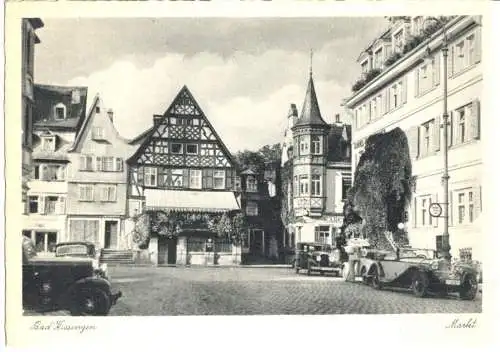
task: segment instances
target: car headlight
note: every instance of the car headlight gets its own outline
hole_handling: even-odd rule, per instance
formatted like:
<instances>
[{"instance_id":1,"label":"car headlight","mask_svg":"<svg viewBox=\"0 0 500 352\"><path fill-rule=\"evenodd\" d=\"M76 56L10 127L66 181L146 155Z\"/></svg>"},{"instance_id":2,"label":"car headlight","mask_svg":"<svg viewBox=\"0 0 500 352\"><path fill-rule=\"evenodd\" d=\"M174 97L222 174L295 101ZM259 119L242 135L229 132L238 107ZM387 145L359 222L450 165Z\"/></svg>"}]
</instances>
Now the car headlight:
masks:
<instances>
[{"instance_id":1,"label":"car headlight","mask_svg":"<svg viewBox=\"0 0 500 352\"><path fill-rule=\"evenodd\" d=\"M41 292L43 293L47 293L51 291L52 287L50 283L48 282L46 282L41 285Z\"/></svg>"},{"instance_id":2,"label":"car headlight","mask_svg":"<svg viewBox=\"0 0 500 352\"><path fill-rule=\"evenodd\" d=\"M94 270L100 269L99 268L99 261L97 259L93 259L92 262L92 266Z\"/></svg>"},{"instance_id":3,"label":"car headlight","mask_svg":"<svg viewBox=\"0 0 500 352\"><path fill-rule=\"evenodd\" d=\"M316 258L317 261L321 261L321 257L319 254Z\"/></svg>"},{"instance_id":4,"label":"car headlight","mask_svg":"<svg viewBox=\"0 0 500 352\"><path fill-rule=\"evenodd\" d=\"M106 263L102 264L101 263L100 268L101 270L106 273L107 272L107 268L108 268Z\"/></svg>"}]
</instances>

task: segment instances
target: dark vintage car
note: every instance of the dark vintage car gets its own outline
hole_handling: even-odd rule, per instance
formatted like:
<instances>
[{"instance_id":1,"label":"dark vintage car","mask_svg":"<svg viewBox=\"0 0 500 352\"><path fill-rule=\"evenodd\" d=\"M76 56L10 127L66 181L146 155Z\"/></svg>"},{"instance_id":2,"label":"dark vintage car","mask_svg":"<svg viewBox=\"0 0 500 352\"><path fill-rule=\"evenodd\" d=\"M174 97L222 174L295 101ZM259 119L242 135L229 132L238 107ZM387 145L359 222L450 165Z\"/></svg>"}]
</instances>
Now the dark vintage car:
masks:
<instances>
[{"instance_id":1,"label":"dark vintage car","mask_svg":"<svg viewBox=\"0 0 500 352\"><path fill-rule=\"evenodd\" d=\"M55 257L64 257L83 258L87 258L92 260L92 264L94 269L97 276L101 276L109 281L109 276L107 268L107 264L101 262L101 257L100 252L96 251L95 245L90 242L62 242L55 245Z\"/></svg>"},{"instance_id":2,"label":"dark vintage car","mask_svg":"<svg viewBox=\"0 0 500 352\"><path fill-rule=\"evenodd\" d=\"M322 276L326 273L332 273L338 277L342 271L342 265L345 260L345 256L342 250L331 246L332 245L321 243L297 243L296 256L294 266L296 273L300 273L300 270L307 270L307 274L310 275L314 272L319 272Z\"/></svg>"},{"instance_id":3,"label":"dark vintage car","mask_svg":"<svg viewBox=\"0 0 500 352\"><path fill-rule=\"evenodd\" d=\"M110 282L103 276L95 258L82 254L90 247L85 243L67 243L56 248L55 256L49 257L38 256L32 242L29 238L23 237L23 308L39 311L68 310L74 315L93 315L98 316L107 315L110 309L123 294L119 291L112 291Z\"/></svg>"},{"instance_id":4,"label":"dark vintage car","mask_svg":"<svg viewBox=\"0 0 500 352\"><path fill-rule=\"evenodd\" d=\"M438 258L436 250L412 248L398 248L394 251L368 251L360 261L359 274L365 283L370 284L376 289L380 289L384 287L397 287L410 289L417 297L423 297L430 293L445 295L449 293L458 293L461 299L474 300L478 289L477 278L477 272L472 266L462 262L451 263L444 259Z\"/></svg>"}]
</instances>

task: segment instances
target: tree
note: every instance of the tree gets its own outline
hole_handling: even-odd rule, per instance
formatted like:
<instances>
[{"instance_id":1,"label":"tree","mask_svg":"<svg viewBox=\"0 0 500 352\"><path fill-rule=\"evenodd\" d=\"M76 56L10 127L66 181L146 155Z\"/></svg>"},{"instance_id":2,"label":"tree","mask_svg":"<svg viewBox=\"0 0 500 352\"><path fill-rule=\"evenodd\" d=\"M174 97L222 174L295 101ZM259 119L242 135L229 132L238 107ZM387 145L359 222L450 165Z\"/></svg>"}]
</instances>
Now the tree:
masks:
<instances>
[{"instance_id":1,"label":"tree","mask_svg":"<svg viewBox=\"0 0 500 352\"><path fill-rule=\"evenodd\" d=\"M281 158L281 147L279 143L272 145L266 145L262 147L257 151L244 150L236 153L235 158L239 168L242 170L250 168L254 168L257 173L263 172L265 168L265 164L271 162L280 162Z\"/></svg>"},{"instance_id":2,"label":"tree","mask_svg":"<svg viewBox=\"0 0 500 352\"><path fill-rule=\"evenodd\" d=\"M348 198L344 206L344 230L351 224L362 223L361 232L367 238L377 247L387 248L388 244L385 239L384 231L396 232L398 223L403 222L404 212L410 203L412 192L412 168L407 137L399 127L389 132L372 135L367 139L364 152L361 156L355 172L353 186L348 194Z\"/></svg>"}]
</instances>

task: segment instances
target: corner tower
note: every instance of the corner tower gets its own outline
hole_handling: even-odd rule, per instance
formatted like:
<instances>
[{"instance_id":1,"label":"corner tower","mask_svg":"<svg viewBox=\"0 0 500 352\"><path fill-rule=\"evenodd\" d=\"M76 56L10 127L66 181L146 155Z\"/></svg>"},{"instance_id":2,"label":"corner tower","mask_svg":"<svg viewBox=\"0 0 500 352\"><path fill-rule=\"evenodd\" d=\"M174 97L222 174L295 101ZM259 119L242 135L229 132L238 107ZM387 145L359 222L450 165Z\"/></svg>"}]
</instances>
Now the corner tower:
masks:
<instances>
[{"instance_id":1,"label":"corner tower","mask_svg":"<svg viewBox=\"0 0 500 352\"><path fill-rule=\"evenodd\" d=\"M325 192L327 144L327 135L329 130L329 126L322 118L315 90L313 77L311 68L309 75L309 80L305 97L300 117L292 128L294 149L293 154L293 205L295 216L305 216L314 217L321 216L325 208L325 202L326 192Z\"/></svg>"}]
</instances>

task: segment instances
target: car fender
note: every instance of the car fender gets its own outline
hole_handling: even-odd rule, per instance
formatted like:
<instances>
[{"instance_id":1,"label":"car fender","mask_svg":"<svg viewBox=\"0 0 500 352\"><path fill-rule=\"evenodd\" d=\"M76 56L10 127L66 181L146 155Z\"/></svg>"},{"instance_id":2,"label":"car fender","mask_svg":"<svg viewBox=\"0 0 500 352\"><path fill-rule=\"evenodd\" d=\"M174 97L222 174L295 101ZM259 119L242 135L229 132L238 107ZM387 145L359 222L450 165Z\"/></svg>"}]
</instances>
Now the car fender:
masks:
<instances>
[{"instance_id":1,"label":"car fender","mask_svg":"<svg viewBox=\"0 0 500 352\"><path fill-rule=\"evenodd\" d=\"M98 277L86 277L75 282L68 290L68 296L70 297L76 293L79 290L85 287L90 287L97 288L103 291L108 294L111 294L111 286L108 280Z\"/></svg>"},{"instance_id":2,"label":"car fender","mask_svg":"<svg viewBox=\"0 0 500 352\"><path fill-rule=\"evenodd\" d=\"M383 268L380 262L375 262L371 264L367 273L367 276L372 276L376 269L377 271L378 269L379 277L383 277L385 276Z\"/></svg>"}]
</instances>

